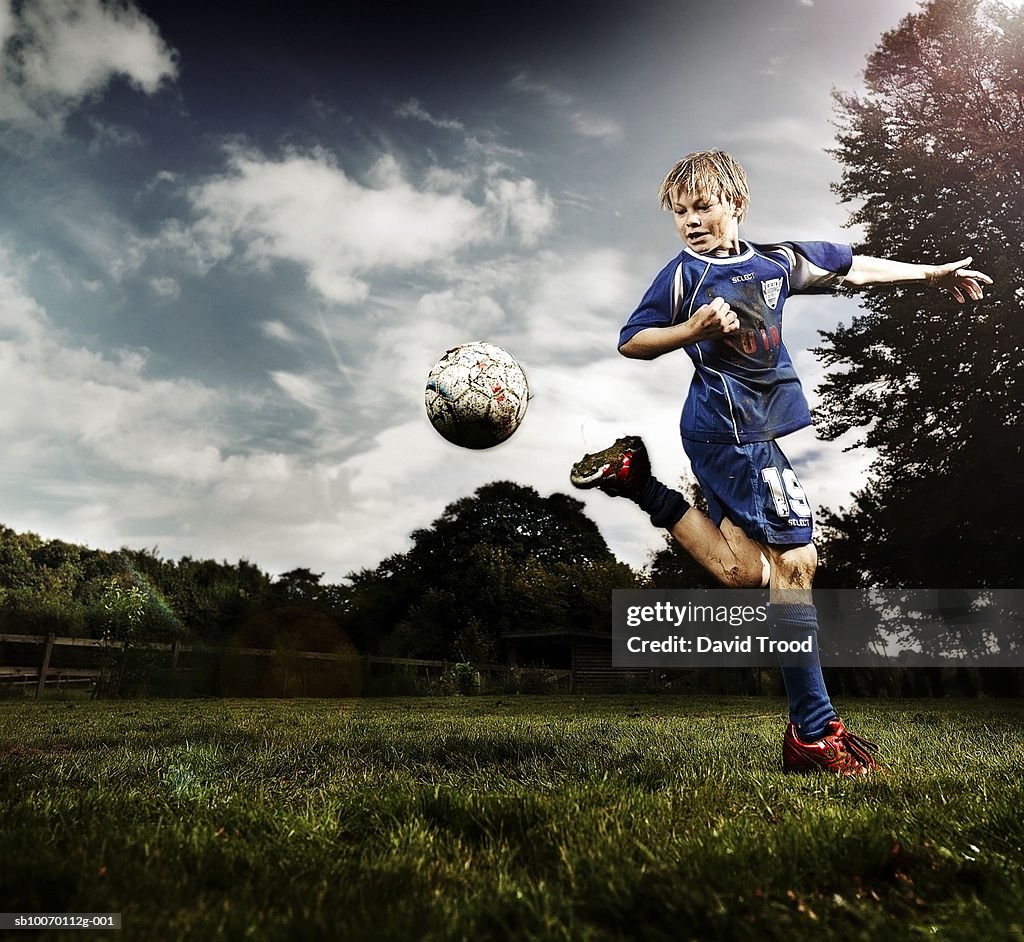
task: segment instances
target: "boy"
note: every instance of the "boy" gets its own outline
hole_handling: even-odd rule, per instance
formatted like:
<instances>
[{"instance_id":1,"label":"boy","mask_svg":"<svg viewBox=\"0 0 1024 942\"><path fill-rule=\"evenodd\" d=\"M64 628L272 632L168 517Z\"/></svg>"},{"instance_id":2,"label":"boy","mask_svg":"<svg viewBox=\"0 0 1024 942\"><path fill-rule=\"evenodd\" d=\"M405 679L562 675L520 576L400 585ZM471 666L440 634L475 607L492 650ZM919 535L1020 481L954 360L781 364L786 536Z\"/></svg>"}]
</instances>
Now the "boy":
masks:
<instances>
[{"instance_id":1,"label":"boy","mask_svg":"<svg viewBox=\"0 0 1024 942\"><path fill-rule=\"evenodd\" d=\"M782 308L790 294L831 292L841 285L867 285L919 281L952 291L958 301L980 300L990 277L965 268L973 259L935 266L903 263L853 254L849 245L800 241L758 246L740 240L738 229L750 202L745 171L730 153L716 150L691 153L677 162L665 177L659 194L663 208L671 211L685 248L662 270L620 333L619 352L630 358L651 359L683 348L696 366L681 418L682 444L709 505L710 519L652 476L644 443L637 437L621 438L605 451L583 457L571 470L572 485L630 498L724 585L738 587L769 586L769 629L775 640L805 639L818 628L811 592L817 558L809 502L776 439L812 423L807 402L782 339ZM824 770L849 776L875 769L874 745L848 732L833 708L825 688L816 647L813 655L799 663L781 663L791 718L783 739L783 766L788 771Z\"/></svg>"}]
</instances>

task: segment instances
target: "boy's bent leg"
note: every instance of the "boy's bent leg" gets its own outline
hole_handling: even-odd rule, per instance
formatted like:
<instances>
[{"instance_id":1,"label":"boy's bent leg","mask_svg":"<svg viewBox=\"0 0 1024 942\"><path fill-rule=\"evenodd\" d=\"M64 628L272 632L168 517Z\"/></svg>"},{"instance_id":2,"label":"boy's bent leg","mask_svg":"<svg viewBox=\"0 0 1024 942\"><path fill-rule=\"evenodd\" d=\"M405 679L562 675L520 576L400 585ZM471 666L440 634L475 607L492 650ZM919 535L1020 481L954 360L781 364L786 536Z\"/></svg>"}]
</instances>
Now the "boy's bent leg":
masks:
<instances>
[{"instance_id":1,"label":"boy's bent leg","mask_svg":"<svg viewBox=\"0 0 1024 942\"><path fill-rule=\"evenodd\" d=\"M760 546L725 517L719 527L708 517L692 506L669 531L674 540L715 578L729 588L758 588L769 584L770 565Z\"/></svg>"},{"instance_id":2,"label":"boy's bent leg","mask_svg":"<svg viewBox=\"0 0 1024 942\"><path fill-rule=\"evenodd\" d=\"M639 505L650 517L652 524L668 530L675 541L724 586L754 588L767 585L769 565L759 546L726 518L720 527L689 503L679 492L664 485L652 475L646 448L639 437L628 435L602 451L584 456L573 467L569 478L575 487L583 489L597 488L612 496L626 497Z\"/></svg>"}]
</instances>

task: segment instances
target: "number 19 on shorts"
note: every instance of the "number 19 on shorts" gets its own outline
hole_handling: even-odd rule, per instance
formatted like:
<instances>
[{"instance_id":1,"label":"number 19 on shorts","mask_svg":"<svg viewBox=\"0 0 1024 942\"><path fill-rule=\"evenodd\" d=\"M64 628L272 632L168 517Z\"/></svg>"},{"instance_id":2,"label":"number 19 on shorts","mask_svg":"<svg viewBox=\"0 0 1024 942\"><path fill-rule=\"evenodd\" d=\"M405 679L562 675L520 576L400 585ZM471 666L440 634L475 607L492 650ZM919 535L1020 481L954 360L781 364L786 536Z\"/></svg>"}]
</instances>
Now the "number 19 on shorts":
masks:
<instances>
[{"instance_id":1,"label":"number 19 on shorts","mask_svg":"<svg viewBox=\"0 0 1024 942\"><path fill-rule=\"evenodd\" d=\"M811 518L811 511L804 492L798 481L795 472L790 468L785 468L780 472L778 468L770 467L762 470L761 475L769 489L778 515L784 519L794 517Z\"/></svg>"}]
</instances>

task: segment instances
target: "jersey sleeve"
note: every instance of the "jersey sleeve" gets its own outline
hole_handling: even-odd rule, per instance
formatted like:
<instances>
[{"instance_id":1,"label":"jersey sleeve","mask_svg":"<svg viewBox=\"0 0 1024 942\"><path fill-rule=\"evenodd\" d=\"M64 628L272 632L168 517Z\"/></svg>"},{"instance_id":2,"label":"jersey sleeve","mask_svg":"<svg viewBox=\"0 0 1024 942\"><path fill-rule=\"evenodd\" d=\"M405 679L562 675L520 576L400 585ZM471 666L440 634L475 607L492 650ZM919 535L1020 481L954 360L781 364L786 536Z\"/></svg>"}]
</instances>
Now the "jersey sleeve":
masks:
<instances>
[{"instance_id":1,"label":"jersey sleeve","mask_svg":"<svg viewBox=\"0 0 1024 942\"><path fill-rule=\"evenodd\" d=\"M761 250L783 261L790 270L789 294L833 292L839 287L852 266L853 257L851 245L818 241L802 242L790 241L767 246L761 246Z\"/></svg>"},{"instance_id":2,"label":"jersey sleeve","mask_svg":"<svg viewBox=\"0 0 1024 942\"><path fill-rule=\"evenodd\" d=\"M673 288L679 263L679 259L675 259L660 272L627 322L620 330L618 345L619 349L641 330L651 327L667 327L673 324L676 316L674 292Z\"/></svg>"}]
</instances>

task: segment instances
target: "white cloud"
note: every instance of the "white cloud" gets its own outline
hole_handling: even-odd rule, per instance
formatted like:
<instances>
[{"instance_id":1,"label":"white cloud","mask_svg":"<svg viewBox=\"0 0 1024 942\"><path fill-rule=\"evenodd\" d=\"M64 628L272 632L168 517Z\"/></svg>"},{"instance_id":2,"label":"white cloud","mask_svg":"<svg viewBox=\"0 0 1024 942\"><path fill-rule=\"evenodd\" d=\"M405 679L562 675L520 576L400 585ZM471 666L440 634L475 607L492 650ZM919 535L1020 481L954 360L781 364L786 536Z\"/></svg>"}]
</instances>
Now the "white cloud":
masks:
<instances>
[{"instance_id":1,"label":"white cloud","mask_svg":"<svg viewBox=\"0 0 1024 942\"><path fill-rule=\"evenodd\" d=\"M235 149L229 155L229 171L191 190L191 200L199 218L191 233L209 254L218 255L234 245L248 261L261 265L280 260L296 263L306 271L309 284L325 299L339 304L363 301L370 291L365 275L377 269L410 269L449 255L486 235L486 220L480 208L459 195L421 192L402 178L396 164L386 157L377 163L372 174L373 185L366 186L350 178L325 152L288 155L278 160Z\"/></svg>"},{"instance_id":2,"label":"white cloud","mask_svg":"<svg viewBox=\"0 0 1024 942\"><path fill-rule=\"evenodd\" d=\"M191 189L190 197L197 218L191 227L168 223L161 238L163 247L176 246L199 260L222 260L234 252L260 269L281 261L297 264L304 270L309 284L325 301L341 304L361 303L369 297L373 275L393 271L428 270L432 265L445 264L466 247L491 244L510 235L521 245L530 246L553 224L554 203L531 179L489 178L484 200L476 203L461 191L440 191L436 167L422 188L409 181L394 156L383 154L371 168L364 183L354 179L326 152L289 153L277 159L236 147L228 152L228 170ZM471 182L469 177L448 176L449 186ZM147 243L143 249L150 252L157 243Z\"/></svg>"},{"instance_id":3,"label":"white cloud","mask_svg":"<svg viewBox=\"0 0 1024 942\"><path fill-rule=\"evenodd\" d=\"M575 112L570 117L571 125L576 132L582 136L588 138L612 141L621 139L623 132L621 126L614 120L606 116L583 112Z\"/></svg>"},{"instance_id":4,"label":"white cloud","mask_svg":"<svg viewBox=\"0 0 1024 942\"><path fill-rule=\"evenodd\" d=\"M67 343L42 309L23 291L5 256L0 262L0 310L6 312L0 329L0 396L6 405L0 416L0 433L5 441L15 441L25 454L76 454L85 462L98 461L122 473L142 471L186 479L204 476L217 447L204 433L203 415L215 402L216 392L189 382L146 379L146 358L138 352L122 350L106 355Z\"/></svg>"},{"instance_id":5,"label":"white cloud","mask_svg":"<svg viewBox=\"0 0 1024 942\"><path fill-rule=\"evenodd\" d=\"M0 120L37 133L59 131L66 116L87 99L99 95L117 75L148 95L157 91L163 82L174 78L177 70L175 54L160 37L155 24L131 5L104 3L99 0L27 0L15 9L10 0L0 1Z\"/></svg>"},{"instance_id":6,"label":"white cloud","mask_svg":"<svg viewBox=\"0 0 1024 942\"><path fill-rule=\"evenodd\" d=\"M592 249L569 257L551 258L533 274L531 295L524 301L523 309L530 334L547 355L577 360L614 351L618 328L638 300L636 275L624 253L614 249Z\"/></svg>"},{"instance_id":7,"label":"white cloud","mask_svg":"<svg viewBox=\"0 0 1024 942\"><path fill-rule=\"evenodd\" d=\"M180 285L176 279L168 277L155 277L150 280L150 286L152 290L157 296L168 299L177 298L180 294Z\"/></svg>"},{"instance_id":8,"label":"white cloud","mask_svg":"<svg viewBox=\"0 0 1024 942\"><path fill-rule=\"evenodd\" d=\"M259 328L266 337L288 344L294 344L297 340L297 336L293 329L283 322L275 319L260 323Z\"/></svg>"},{"instance_id":9,"label":"white cloud","mask_svg":"<svg viewBox=\"0 0 1024 942\"><path fill-rule=\"evenodd\" d=\"M435 166L430 168L425 172L423 181L425 189L440 192L466 192L475 181L476 175L470 171Z\"/></svg>"},{"instance_id":10,"label":"white cloud","mask_svg":"<svg viewBox=\"0 0 1024 942\"><path fill-rule=\"evenodd\" d=\"M294 401L312 411L318 413L325 409L329 403L329 395L323 387L310 377L284 371L272 371L271 376L274 382Z\"/></svg>"},{"instance_id":11,"label":"white cloud","mask_svg":"<svg viewBox=\"0 0 1024 942\"><path fill-rule=\"evenodd\" d=\"M496 212L504 228L517 232L523 245L532 246L542 234L550 228L554 214L554 202L548 195L539 193L535 181L527 179L512 180L500 179L493 182L486 193L486 205Z\"/></svg>"},{"instance_id":12,"label":"white cloud","mask_svg":"<svg viewBox=\"0 0 1024 942\"><path fill-rule=\"evenodd\" d=\"M536 79L526 71L520 71L508 83L512 90L537 97L555 112L567 112L566 116L570 127L577 133L586 138L613 141L620 140L623 132L618 122L606 115L597 114L586 110L571 110L576 104L576 98L551 84Z\"/></svg>"},{"instance_id":13,"label":"white cloud","mask_svg":"<svg viewBox=\"0 0 1024 942\"><path fill-rule=\"evenodd\" d=\"M452 119L438 118L427 111L418 99L411 98L398 107L395 112L396 116L415 119L424 122L440 129L458 131L464 131L464 125L460 121Z\"/></svg>"},{"instance_id":14,"label":"white cloud","mask_svg":"<svg viewBox=\"0 0 1024 942\"><path fill-rule=\"evenodd\" d=\"M253 560L275 572L324 557L322 546L341 529L346 510L344 482L339 482L335 463L306 455L250 447L251 419L274 403L197 382L153 377L145 353L127 349L100 352L73 340L27 292L16 258L0 250L0 399L0 439L4 444L0 491L5 525L102 548L158 545L173 557L185 554ZM346 543L326 558L336 579L359 561ZM290 392L302 391L303 383L291 381ZM313 384L305 384L309 396L316 392Z\"/></svg>"},{"instance_id":15,"label":"white cloud","mask_svg":"<svg viewBox=\"0 0 1024 942\"><path fill-rule=\"evenodd\" d=\"M89 153L94 155L110 148L139 147L143 142L142 136L132 129L124 126L107 124L96 119L90 119L89 123L93 130L93 137L89 144Z\"/></svg>"},{"instance_id":16,"label":"white cloud","mask_svg":"<svg viewBox=\"0 0 1024 942\"><path fill-rule=\"evenodd\" d=\"M520 71L508 83L510 88L516 91L537 96L550 106L554 108L562 108L570 106L574 100L572 96L550 84L535 79L527 71Z\"/></svg>"}]
</instances>

